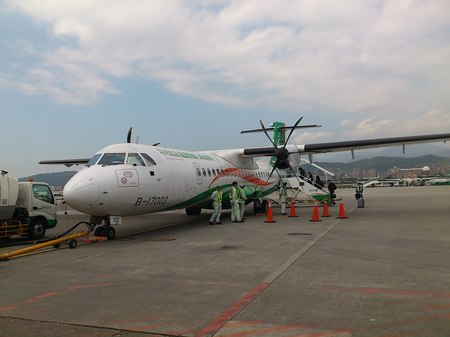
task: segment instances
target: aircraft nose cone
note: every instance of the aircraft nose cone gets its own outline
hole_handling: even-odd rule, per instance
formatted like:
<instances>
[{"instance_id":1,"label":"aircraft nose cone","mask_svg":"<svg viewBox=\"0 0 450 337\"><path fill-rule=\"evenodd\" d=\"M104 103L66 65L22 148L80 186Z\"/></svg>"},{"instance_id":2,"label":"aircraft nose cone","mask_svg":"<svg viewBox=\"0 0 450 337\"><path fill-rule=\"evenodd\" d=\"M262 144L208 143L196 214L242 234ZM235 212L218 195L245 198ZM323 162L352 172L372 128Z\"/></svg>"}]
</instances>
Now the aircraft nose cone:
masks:
<instances>
[{"instance_id":1,"label":"aircraft nose cone","mask_svg":"<svg viewBox=\"0 0 450 337\"><path fill-rule=\"evenodd\" d=\"M65 186L63 190L63 196L66 203L73 208L83 212L89 213L88 211L94 206L97 201L99 197L99 188L94 178L90 177L86 177L81 179L71 179Z\"/></svg>"}]
</instances>

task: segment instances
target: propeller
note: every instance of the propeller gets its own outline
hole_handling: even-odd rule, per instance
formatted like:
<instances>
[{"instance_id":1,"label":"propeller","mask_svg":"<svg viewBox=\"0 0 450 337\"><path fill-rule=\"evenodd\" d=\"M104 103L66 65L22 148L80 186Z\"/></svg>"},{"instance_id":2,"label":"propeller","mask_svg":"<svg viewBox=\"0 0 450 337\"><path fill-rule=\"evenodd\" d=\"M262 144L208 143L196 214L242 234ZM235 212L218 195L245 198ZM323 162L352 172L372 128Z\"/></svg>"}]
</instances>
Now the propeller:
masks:
<instances>
[{"instance_id":1,"label":"propeller","mask_svg":"<svg viewBox=\"0 0 450 337\"><path fill-rule=\"evenodd\" d=\"M295 175L295 172L292 167L288 159L290 154L286 147L287 144L294 130L299 124L304 117L300 117L291 129L291 130L282 147L278 147L269 135L261 119L260 124L263 130L267 137L275 148L274 154L276 161L272 170L267 180L269 180L273 173L275 169L285 169L289 168Z\"/></svg>"},{"instance_id":2,"label":"propeller","mask_svg":"<svg viewBox=\"0 0 450 337\"><path fill-rule=\"evenodd\" d=\"M128 131L127 138L127 143L131 143L132 129L132 127L130 127Z\"/></svg>"},{"instance_id":3,"label":"propeller","mask_svg":"<svg viewBox=\"0 0 450 337\"><path fill-rule=\"evenodd\" d=\"M130 127L127 134L127 143L131 143L132 131L132 127ZM160 145L160 142L159 142L152 144L152 146L156 146ZM139 135L136 140L136 144L140 143L139 142Z\"/></svg>"}]
</instances>

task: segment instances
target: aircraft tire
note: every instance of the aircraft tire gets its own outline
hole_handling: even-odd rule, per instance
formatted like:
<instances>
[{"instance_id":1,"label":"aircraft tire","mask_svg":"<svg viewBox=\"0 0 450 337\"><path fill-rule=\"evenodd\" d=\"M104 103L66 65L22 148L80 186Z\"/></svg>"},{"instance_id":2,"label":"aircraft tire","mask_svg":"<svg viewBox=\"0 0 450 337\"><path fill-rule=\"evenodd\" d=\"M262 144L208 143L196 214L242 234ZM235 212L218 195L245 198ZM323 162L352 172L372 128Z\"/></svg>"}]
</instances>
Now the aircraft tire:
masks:
<instances>
[{"instance_id":1,"label":"aircraft tire","mask_svg":"<svg viewBox=\"0 0 450 337\"><path fill-rule=\"evenodd\" d=\"M103 236L104 232L104 227L102 226L100 226L96 228L94 234L96 237L100 237Z\"/></svg>"},{"instance_id":2,"label":"aircraft tire","mask_svg":"<svg viewBox=\"0 0 450 337\"><path fill-rule=\"evenodd\" d=\"M186 209L186 213L188 216L195 215L200 215L201 213L201 208L199 207L189 207L187 208Z\"/></svg>"},{"instance_id":3,"label":"aircraft tire","mask_svg":"<svg viewBox=\"0 0 450 337\"><path fill-rule=\"evenodd\" d=\"M115 238L116 232L115 234L115 229L111 226L108 226L104 227L103 235L109 240L113 240Z\"/></svg>"},{"instance_id":4,"label":"aircraft tire","mask_svg":"<svg viewBox=\"0 0 450 337\"><path fill-rule=\"evenodd\" d=\"M267 200L263 200L261 206L261 211L262 213L266 213L268 209L268 202Z\"/></svg>"}]
</instances>

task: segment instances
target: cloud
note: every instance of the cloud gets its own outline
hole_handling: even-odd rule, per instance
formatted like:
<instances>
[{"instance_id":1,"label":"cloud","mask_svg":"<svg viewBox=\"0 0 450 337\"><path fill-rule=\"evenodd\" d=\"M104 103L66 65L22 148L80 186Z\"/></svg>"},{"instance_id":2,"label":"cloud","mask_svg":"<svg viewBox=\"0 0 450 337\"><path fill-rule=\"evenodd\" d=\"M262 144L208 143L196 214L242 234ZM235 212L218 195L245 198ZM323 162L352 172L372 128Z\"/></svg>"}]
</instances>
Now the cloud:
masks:
<instances>
[{"instance_id":1,"label":"cloud","mask_svg":"<svg viewBox=\"0 0 450 337\"><path fill-rule=\"evenodd\" d=\"M366 137L371 137L378 138L381 136L396 136L420 134L437 133L441 132L446 134L450 129L450 115L448 111L444 111L435 108L421 115L416 116L412 116L407 120L403 120L395 117L387 118L378 117L374 116L364 120L356 125L356 127L344 133L344 137L350 139L354 139Z\"/></svg>"},{"instance_id":2,"label":"cloud","mask_svg":"<svg viewBox=\"0 0 450 337\"><path fill-rule=\"evenodd\" d=\"M334 133L332 132L326 132L322 131L320 132L303 132L299 135L294 136L293 139L292 143L295 144L300 144L315 143L326 142L330 140L334 135Z\"/></svg>"},{"instance_id":3,"label":"cloud","mask_svg":"<svg viewBox=\"0 0 450 337\"><path fill-rule=\"evenodd\" d=\"M409 0L387 1L380 0L302 1L265 1L259 0L237 1L173 1L65 0L63 5L50 0L15 0L8 3L11 8L46 27L57 47L49 49L34 45L39 55L32 64L24 64L23 83L27 82L28 92L50 95L55 101L67 104L89 104L111 94L120 94L119 80L125 78L141 78L158 82L172 92L210 102L233 106L265 106L294 111L301 107L305 110L320 106L330 108L339 113L356 114L363 119L376 113L384 115L380 119L361 122L357 130L372 132L374 123L383 128L394 122L389 116L393 113L399 114L398 120L407 120L410 113L418 114L435 108L443 111L450 106L448 72L450 65L449 19L450 3L446 0ZM16 82L15 88L25 87ZM10 68L11 78L15 72Z\"/></svg>"}]
</instances>

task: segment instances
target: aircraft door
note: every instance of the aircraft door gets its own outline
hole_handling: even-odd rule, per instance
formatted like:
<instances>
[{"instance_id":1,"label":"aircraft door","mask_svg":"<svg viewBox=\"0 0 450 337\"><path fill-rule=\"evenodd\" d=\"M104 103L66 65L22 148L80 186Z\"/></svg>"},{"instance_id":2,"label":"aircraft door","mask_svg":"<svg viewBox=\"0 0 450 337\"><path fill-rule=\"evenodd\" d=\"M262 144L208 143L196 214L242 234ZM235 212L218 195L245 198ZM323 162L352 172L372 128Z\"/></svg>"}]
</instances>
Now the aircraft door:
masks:
<instances>
[{"instance_id":1,"label":"aircraft door","mask_svg":"<svg viewBox=\"0 0 450 337\"><path fill-rule=\"evenodd\" d=\"M198 163L193 163L194 169L195 169L195 173L197 177L197 182L198 184L202 184L203 182L203 178L200 167Z\"/></svg>"}]
</instances>

